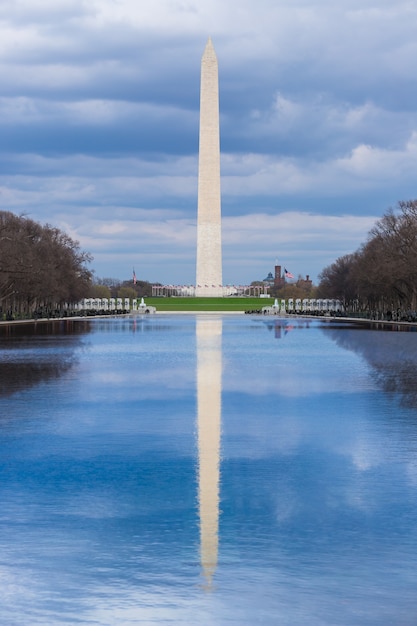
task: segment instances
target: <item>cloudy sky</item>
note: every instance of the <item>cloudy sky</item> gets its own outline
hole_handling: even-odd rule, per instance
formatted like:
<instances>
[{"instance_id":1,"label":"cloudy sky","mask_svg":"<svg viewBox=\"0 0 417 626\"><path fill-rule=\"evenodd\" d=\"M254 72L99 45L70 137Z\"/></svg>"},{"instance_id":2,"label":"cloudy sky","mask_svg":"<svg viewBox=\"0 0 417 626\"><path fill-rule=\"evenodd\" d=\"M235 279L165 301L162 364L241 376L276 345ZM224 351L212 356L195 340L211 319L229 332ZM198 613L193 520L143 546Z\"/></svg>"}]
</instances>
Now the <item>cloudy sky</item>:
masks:
<instances>
[{"instance_id":1,"label":"cloudy sky","mask_svg":"<svg viewBox=\"0 0 417 626\"><path fill-rule=\"evenodd\" d=\"M139 279L172 284L195 283L199 81L201 55L210 34L219 60L222 164L223 283L246 284L265 277L277 260L296 276L309 274L313 279L339 256L357 250L375 221L396 201L417 198L417 38L417 4L408 0L340 0L227 0L0 0L0 208L64 229L95 257L91 265L97 277L131 278L133 266Z\"/></svg>"}]
</instances>

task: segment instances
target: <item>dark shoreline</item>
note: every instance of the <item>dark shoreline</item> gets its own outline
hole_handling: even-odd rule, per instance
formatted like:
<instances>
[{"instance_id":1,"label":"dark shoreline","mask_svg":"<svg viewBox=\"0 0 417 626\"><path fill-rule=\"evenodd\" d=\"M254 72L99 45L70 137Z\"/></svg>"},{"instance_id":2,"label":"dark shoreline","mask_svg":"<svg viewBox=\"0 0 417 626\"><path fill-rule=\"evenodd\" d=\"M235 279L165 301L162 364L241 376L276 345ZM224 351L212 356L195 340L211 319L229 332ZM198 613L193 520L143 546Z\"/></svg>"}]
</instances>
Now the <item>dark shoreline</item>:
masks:
<instances>
[{"instance_id":1,"label":"dark shoreline","mask_svg":"<svg viewBox=\"0 0 417 626\"><path fill-rule=\"evenodd\" d=\"M394 330L417 329L417 322L380 320L375 320L366 318L346 317L336 317L311 315L302 315L290 314L282 315L264 316L270 319L276 319L319 320L327 322L330 324L368 326L376 330ZM46 318L18 320L0 320L0 326L28 325L32 326L66 322L70 323L75 322L84 322L95 319L114 319L122 317L137 317L138 313L125 313L118 315L94 315L53 318ZM157 315L206 315L229 315L233 314L240 315L244 313L243 311L160 311Z\"/></svg>"}]
</instances>

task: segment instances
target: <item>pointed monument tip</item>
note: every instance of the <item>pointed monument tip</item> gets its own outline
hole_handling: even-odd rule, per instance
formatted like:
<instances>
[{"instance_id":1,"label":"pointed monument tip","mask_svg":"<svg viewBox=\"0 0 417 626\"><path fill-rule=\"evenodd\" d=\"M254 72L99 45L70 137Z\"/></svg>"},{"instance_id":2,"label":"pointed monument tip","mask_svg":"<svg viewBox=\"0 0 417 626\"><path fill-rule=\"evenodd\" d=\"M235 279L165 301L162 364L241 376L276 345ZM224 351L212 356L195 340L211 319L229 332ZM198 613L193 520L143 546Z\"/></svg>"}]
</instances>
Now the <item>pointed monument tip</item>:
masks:
<instances>
[{"instance_id":1,"label":"pointed monument tip","mask_svg":"<svg viewBox=\"0 0 417 626\"><path fill-rule=\"evenodd\" d=\"M207 40L206 47L205 46L205 51L212 50L214 51L214 48L212 40L210 36L209 36Z\"/></svg>"}]
</instances>

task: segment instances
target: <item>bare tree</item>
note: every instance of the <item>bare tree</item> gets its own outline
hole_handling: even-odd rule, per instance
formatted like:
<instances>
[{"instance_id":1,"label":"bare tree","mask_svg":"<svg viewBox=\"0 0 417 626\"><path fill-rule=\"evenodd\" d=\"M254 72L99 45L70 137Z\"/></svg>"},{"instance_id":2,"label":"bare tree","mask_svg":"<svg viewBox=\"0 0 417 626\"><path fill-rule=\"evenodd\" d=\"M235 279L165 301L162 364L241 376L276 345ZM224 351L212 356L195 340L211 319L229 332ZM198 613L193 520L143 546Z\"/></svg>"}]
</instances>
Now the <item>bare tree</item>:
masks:
<instances>
[{"instance_id":1,"label":"bare tree","mask_svg":"<svg viewBox=\"0 0 417 626\"><path fill-rule=\"evenodd\" d=\"M323 270L319 276L320 281L317 290L317 296L321 298L336 298L341 300L347 305L351 303L358 298L357 285L355 278L355 270L357 262L357 253L339 257L334 263Z\"/></svg>"},{"instance_id":2,"label":"bare tree","mask_svg":"<svg viewBox=\"0 0 417 626\"><path fill-rule=\"evenodd\" d=\"M86 267L93 257L81 250L79 244L59 229L48 225L42 226L29 218L2 211L0 215L0 308L9 315L29 315L36 310L51 312L61 308L64 304L76 302L84 296L91 283L91 271Z\"/></svg>"},{"instance_id":3,"label":"bare tree","mask_svg":"<svg viewBox=\"0 0 417 626\"><path fill-rule=\"evenodd\" d=\"M381 313L394 312L403 316L409 311L417 309L417 200L398 202L397 212L390 208L369 232L367 242L354 254L341 257L321 272L318 292L321 297L337 297L342 299L348 304L355 300L361 309Z\"/></svg>"}]
</instances>

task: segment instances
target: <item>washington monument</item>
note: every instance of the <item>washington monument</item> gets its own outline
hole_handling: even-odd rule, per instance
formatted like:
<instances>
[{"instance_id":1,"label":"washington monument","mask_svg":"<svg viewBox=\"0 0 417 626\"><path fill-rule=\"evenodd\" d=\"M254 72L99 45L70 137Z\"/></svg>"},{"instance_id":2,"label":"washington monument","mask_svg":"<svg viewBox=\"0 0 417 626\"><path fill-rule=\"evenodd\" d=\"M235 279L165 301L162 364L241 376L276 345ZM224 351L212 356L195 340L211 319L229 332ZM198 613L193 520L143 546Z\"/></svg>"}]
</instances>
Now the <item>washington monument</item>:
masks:
<instances>
[{"instance_id":1,"label":"washington monument","mask_svg":"<svg viewBox=\"0 0 417 626\"><path fill-rule=\"evenodd\" d=\"M195 292L197 296L206 296L210 297L223 295L222 280L221 206L220 183L220 152L218 68L216 53L209 37L202 57L201 66L199 146L198 195L197 241L196 282Z\"/></svg>"}]
</instances>

